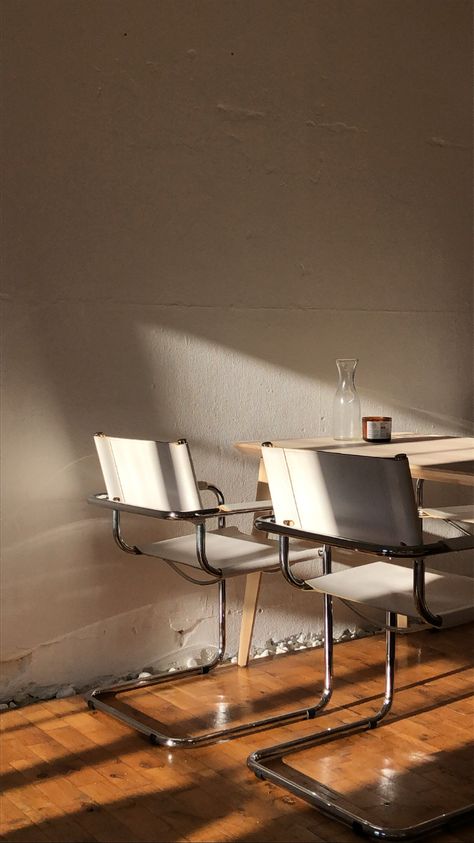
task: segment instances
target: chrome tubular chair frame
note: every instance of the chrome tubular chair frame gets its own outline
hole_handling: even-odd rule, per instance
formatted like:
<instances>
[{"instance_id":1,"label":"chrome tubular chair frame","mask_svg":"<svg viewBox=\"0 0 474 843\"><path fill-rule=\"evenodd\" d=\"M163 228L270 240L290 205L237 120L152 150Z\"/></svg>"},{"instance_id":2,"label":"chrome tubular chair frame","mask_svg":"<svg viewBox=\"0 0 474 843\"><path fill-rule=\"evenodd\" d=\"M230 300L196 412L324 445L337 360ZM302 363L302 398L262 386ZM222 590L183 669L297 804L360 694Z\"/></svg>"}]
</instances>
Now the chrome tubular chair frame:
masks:
<instances>
[{"instance_id":1,"label":"chrome tubular chair frame","mask_svg":"<svg viewBox=\"0 0 474 843\"><path fill-rule=\"evenodd\" d=\"M313 806L322 813L347 825L357 832L376 839L397 841L419 838L449 823L460 820L474 813L474 802L452 812L444 812L423 822L403 828L384 827L356 814L345 806L341 797L322 783L292 768L284 759L288 754L310 748L377 727L390 710L393 703L397 621L397 613L386 611L385 693L383 702L379 710L371 716L346 724L321 730L310 735L253 752L247 759L248 766L258 778L270 781L284 788ZM413 595L415 604L420 614L428 624L437 627L442 626L442 618L431 612L425 601L425 576L424 557L474 547L473 536L440 541L425 545L388 547L367 542L353 542L342 538L311 533L285 525L275 524L271 518L258 518L255 523L257 528L279 535L282 571L286 577L290 574L288 559L288 538L298 538L323 543L326 555L330 557L331 547L342 547L388 557L410 559L414 562L413 579Z\"/></svg>"},{"instance_id":2,"label":"chrome tubular chair frame","mask_svg":"<svg viewBox=\"0 0 474 843\"><path fill-rule=\"evenodd\" d=\"M117 694L138 689L143 689L189 677L207 674L222 662L225 654L226 632L226 583L220 571L211 565L206 554L206 520L218 518L219 527L225 526L224 513L229 514L229 508L224 508L222 493L215 487L205 487L215 492L219 503L218 507L188 512L158 511L131 505L108 499L106 493L98 493L89 497L89 503L112 510L113 536L120 549L128 554L143 555L139 547L127 543L122 534L120 516L123 511L169 520L190 522L195 526L196 554L202 573L208 574L210 578L201 580L190 576L169 560L164 560L177 573L197 585L218 585L218 650L212 661L203 665L160 674L153 676L99 687L86 694L86 700L90 708L100 710L118 719L148 737L151 743L172 748L201 746L235 738L243 735L300 720L314 718L329 702L332 692L332 603L330 599L324 601L325 654L324 687L319 700L309 707L194 736L179 737L165 734L151 724L149 717L142 718L123 711L113 705L113 697ZM231 508L232 514L269 510L268 504L256 502L252 507ZM330 552L324 558L323 566L325 574L330 572ZM284 564L290 570L287 551Z\"/></svg>"}]
</instances>

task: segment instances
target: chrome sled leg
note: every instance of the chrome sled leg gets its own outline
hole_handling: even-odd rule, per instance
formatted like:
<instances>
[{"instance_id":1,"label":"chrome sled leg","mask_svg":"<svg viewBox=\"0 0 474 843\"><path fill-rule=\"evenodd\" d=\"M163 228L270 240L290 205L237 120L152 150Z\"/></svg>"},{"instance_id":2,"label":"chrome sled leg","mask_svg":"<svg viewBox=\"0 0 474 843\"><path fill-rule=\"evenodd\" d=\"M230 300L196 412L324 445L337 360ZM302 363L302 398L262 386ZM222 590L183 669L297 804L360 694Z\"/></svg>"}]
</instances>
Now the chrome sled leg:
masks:
<instances>
[{"instance_id":1,"label":"chrome sled leg","mask_svg":"<svg viewBox=\"0 0 474 843\"><path fill-rule=\"evenodd\" d=\"M263 719L194 736L178 737L164 734L154 727L151 718L138 712L132 714L121 710L113 704L114 695L136 689L142 689L165 683L171 684L178 679L207 674L223 660L225 649L225 609L226 601L225 580L218 582L219 598L219 641L218 650L212 662L205 665L184 669L171 674L167 673L144 679L139 679L94 689L85 698L90 708L101 710L125 723L148 737L152 743L173 748L200 746L234 738L257 731L285 724L299 720L310 719L326 706L332 696L332 672L333 646L332 623L332 599L325 599L324 608L325 640L324 650L325 664L325 681L321 697L314 706L268 717Z\"/></svg>"},{"instance_id":2,"label":"chrome sled leg","mask_svg":"<svg viewBox=\"0 0 474 843\"><path fill-rule=\"evenodd\" d=\"M270 781L284 788L307 802L324 814L350 827L356 832L375 839L397 841L408 840L423 837L440 827L468 816L474 811L474 803L457 810L440 814L418 824L407 827L384 827L358 815L349 809L342 795L327 787L321 782L296 770L287 764L284 758L291 753L300 751L354 734L375 728L390 710L393 701L395 660L396 622L396 614L387 611L385 686L385 694L383 703L379 711L370 716L351 723L325 729L311 735L253 752L247 760L248 765L258 778Z\"/></svg>"}]
</instances>

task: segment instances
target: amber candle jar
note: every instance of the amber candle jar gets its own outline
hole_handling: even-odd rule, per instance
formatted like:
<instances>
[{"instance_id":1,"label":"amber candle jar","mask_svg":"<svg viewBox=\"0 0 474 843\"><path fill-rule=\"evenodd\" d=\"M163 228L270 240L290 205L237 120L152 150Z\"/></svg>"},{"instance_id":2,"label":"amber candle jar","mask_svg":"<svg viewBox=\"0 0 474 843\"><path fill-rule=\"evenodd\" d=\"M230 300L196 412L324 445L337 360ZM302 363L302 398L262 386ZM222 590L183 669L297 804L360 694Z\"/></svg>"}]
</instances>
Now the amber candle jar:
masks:
<instances>
[{"instance_id":1,"label":"amber candle jar","mask_svg":"<svg viewBox=\"0 0 474 843\"><path fill-rule=\"evenodd\" d=\"M372 416L367 416L362 418L362 436L365 441L376 443L386 443L391 441L392 417Z\"/></svg>"}]
</instances>

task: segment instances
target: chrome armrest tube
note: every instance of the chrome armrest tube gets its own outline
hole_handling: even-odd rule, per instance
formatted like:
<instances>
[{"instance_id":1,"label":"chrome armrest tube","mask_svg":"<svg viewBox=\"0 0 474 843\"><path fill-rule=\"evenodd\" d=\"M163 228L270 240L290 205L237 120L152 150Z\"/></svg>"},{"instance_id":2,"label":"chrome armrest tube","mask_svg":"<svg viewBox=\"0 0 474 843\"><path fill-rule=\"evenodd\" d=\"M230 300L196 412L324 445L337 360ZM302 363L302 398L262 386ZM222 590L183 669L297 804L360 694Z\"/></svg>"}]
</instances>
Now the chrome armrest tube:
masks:
<instances>
[{"instance_id":1,"label":"chrome armrest tube","mask_svg":"<svg viewBox=\"0 0 474 843\"><path fill-rule=\"evenodd\" d=\"M106 493L96 493L88 498L88 503L113 510L120 511L166 520L181 520L193 522L197 522L202 521L202 519L218 517L222 510L218 507L192 511L163 511L124 503L119 501L111 500L107 497Z\"/></svg>"},{"instance_id":2,"label":"chrome armrest tube","mask_svg":"<svg viewBox=\"0 0 474 843\"><path fill-rule=\"evenodd\" d=\"M256 518L255 523L256 528L268 533L274 533L326 545L392 558L413 559L470 549L474 548L474 535L457 537L453 539L446 539L424 545L417 545L413 546L403 545L390 546L361 541L346 539L342 537L319 534L276 523L269 518Z\"/></svg>"},{"instance_id":3,"label":"chrome armrest tube","mask_svg":"<svg viewBox=\"0 0 474 843\"><path fill-rule=\"evenodd\" d=\"M266 501L257 501L225 504L220 507L222 511L228 514L244 514L256 512L265 513L272 512L272 502L268 500Z\"/></svg>"}]
</instances>

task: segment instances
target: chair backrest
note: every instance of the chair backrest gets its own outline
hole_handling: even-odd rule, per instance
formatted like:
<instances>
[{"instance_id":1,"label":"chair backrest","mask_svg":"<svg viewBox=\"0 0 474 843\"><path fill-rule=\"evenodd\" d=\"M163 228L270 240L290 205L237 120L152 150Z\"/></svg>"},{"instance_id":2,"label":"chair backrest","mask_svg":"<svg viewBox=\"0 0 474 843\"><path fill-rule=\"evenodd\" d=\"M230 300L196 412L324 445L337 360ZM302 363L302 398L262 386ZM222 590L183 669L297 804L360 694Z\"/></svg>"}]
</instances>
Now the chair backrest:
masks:
<instances>
[{"instance_id":1,"label":"chair backrest","mask_svg":"<svg viewBox=\"0 0 474 843\"><path fill-rule=\"evenodd\" d=\"M289 449L273 447L261 447L277 523L292 522L295 527L306 531L348 539L395 545L402 543L409 545L420 544L422 539L421 522L418 515L408 461L405 455L394 457L363 456L310 449Z\"/></svg>"},{"instance_id":2,"label":"chair backrest","mask_svg":"<svg viewBox=\"0 0 474 843\"><path fill-rule=\"evenodd\" d=\"M197 484L190 452L186 441L167 442L111 437L99 432L94 438L109 499L114 499L129 504L164 511L190 512L201 509L202 503Z\"/></svg>"}]
</instances>

